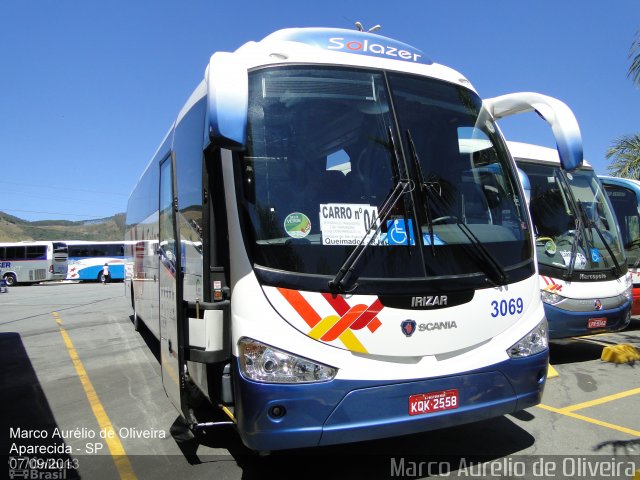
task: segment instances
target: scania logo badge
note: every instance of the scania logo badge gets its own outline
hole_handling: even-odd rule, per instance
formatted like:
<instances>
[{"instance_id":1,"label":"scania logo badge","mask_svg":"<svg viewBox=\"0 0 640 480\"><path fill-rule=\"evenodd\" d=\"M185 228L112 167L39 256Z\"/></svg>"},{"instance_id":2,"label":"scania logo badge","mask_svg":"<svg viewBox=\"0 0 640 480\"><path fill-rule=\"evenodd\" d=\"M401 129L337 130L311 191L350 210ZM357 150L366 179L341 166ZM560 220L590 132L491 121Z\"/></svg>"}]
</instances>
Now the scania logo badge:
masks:
<instances>
[{"instance_id":1,"label":"scania logo badge","mask_svg":"<svg viewBox=\"0 0 640 480\"><path fill-rule=\"evenodd\" d=\"M406 337L411 337L414 332L415 332L416 328L416 321L412 320L405 320L401 322L401 327L402 331Z\"/></svg>"}]
</instances>

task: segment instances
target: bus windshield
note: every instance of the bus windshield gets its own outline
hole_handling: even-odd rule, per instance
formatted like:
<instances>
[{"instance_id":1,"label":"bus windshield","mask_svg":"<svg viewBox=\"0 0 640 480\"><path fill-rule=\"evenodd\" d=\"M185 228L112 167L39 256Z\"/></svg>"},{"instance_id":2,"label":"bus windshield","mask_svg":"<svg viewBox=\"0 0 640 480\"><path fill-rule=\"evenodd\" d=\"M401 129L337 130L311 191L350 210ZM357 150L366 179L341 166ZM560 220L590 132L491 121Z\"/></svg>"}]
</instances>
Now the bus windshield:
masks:
<instances>
[{"instance_id":1,"label":"bus windshield","mask_svg":"<svg viewBox=\"0 0 640 480\"><path fill-rule=\"evenodd\" d=\"M445 82L403 74L351 69L306 66L257 70L250 74L247 147L240 161L241 203L247 244L254 264L268 269L333 278L359 243L369 244L356 266L359 280L436 279L460 286L461 278L476 288L488 286L486 278L493 269L507 274L511 282L534 274L533 255L527 240L528 215L505 147L490 116L482 108L482 102L474 92ZM402 196L396 201L388 201L400 191ZM383 204L391 205L390 212L383 212Z\"/></svg>"},{"instance_id":2,"label":"bus windshield","mask_svg":"<svg viewBox=\"0 0 640 480\"><path fill-rule=\"evenodd\" d=\"M68 247L66 243L60 242L53 242L53 253L56 254L68 254Z\"/></svg>"},{"instance_id":3,"label":"bus windshield","mask_svg":"<svg viewBox=\"0 0 640 480\"><path fill-rule=\"evenodd\" d=\"M638 209L638 202L635 191L615 184L608 183L604 185L606 192L615 212L621 232L628 265L630 267L637 268L640 263L640 213Z\"/></svg>"},{"instance_id":4,"label":"bus windshield","mask_svg":"<svg viewBox=\"0 0 640 480\"><path fill-rule=\"evenodd\" d=\"M626 264L615 218L593 170L589 168L582 168L563 175L558 166L535 163L519 162L519 166L528 175L531 186L530 210L536 231L536 246L539 264L571 272L577 270L610 270Z\"/></svg>"}]
</instances>

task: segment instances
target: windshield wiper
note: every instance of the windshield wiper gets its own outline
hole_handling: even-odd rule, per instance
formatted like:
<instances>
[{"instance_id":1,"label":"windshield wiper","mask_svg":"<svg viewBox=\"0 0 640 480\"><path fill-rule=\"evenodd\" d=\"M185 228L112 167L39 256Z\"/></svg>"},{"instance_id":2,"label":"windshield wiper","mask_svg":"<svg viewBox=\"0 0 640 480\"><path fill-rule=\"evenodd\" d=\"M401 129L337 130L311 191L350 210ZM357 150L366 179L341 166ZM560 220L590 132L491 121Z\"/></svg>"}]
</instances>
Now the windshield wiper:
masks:
<instances>
[{"instance_id":1,"label":"windshield wiper","mask_svg":"<svg viewBox=\"0 0 640 480\"><path fill-rule=\"evenodd\" d=\"M391 126L388 126L387 129L388 140L393 154L393 168L394 180L397 184L399 182L401 177L400 170L400 161L393 131ZM403 215L405 228L408 233L406 246L411 256L411 231L408 218L406 205L405 203L403 210Z\"/></svg>"},{"instance_id":2,"label":"windshield wiper","mask_svg":"<svg viewBox=\"0 0 640 480\"><path fill-rule=\"evenodd\" d=\"M569 264L567 270L564 275L565 280L569 280L572 277L577 256L578 246L582 239L583 230L582 221L578 216L575 223L576 233L574 237L570 255Z\"/></svg>"},{"instance_id":3,"label":"windshield wiper","mask_svg":"<svg viewBox=\"0 0 640 480\"><path fill-rule=\"evenodd\" d=\"M480 265L486 267L483 268L488 280L496 286L506 285L509 279L508 275L498 261L487 249L467 225L460 221L458 217L454 215L448 215L446 218L453 220L453 222L463 233L474 247ZM427 188L424 190L432 201L443 203L439 196L434 193L431 187L427 183Z\"/></svg>"},{"instance_id":4,"label":"windshield wiper","mask_svg":"<svg viewBox=\"0 0 640 480\"><path fill-rule=\"evenodd\" d=\"M467 237L472 245L476 246L476 252L480 255L481 259L485 266L489 267L489 271L484 270L488 277L496 286L505 285L507 284L509 279L508 275L500 264L496 259L486 248L468 226L454 217L457 225Z\"/></svg>"},{"instance_id":5,"label":"windshield wiper","mask_svg":"<svg viewBox=\"0 0 640 480\"><path fill-rule=\"evenodd\" d=\"M411 182L407 179L400 179L395 186L393 190L381 208L378 218L372 221L364 236L356 247L347 258L333 279L327 283L331 293L346 293L346 286L348 285L356 265L361 258L366 249L378 235L381 229L383 224L395 206L408 190Z\"/></svg>"},{"instance_id":6,"label":"windshield wiper","mask_svg":"<svg viewBox=\"0 0 640 480\"><path fill-rule=\"evenodd\" d=\"M561 185L560 193L563 194L562 186L564 189L564 197L568 199L573 209L577 214L575 222L575 230L576 232L574 237L568 266L566 271L563 276L566 281L572 278L578 251L578 246L582 240L582 236L584 235L584 227L578 204L572 192L570 183L566 177L564 170L561 169L554 172L554 178L558 179L558 180ZM585 234L585 241L587 240Z\"/></svg>"},{"instance_id":7,"label":"windshield wiper","mask_svg":"<svg viewBox=\"0 0 640 480\"><path fill-rule=\"evenodd\" d=\"M600 238L615 265L613 268L614 273L617 277L622 275L622 269L613 252L608 242L604 236L601 230L593 219L590 218L586 213L582 204L580 202L579 205L580 211L584 219L586 226L594 229Z\"/></svg>"},{"instance_id":8,"label":"windshield wiper","mask_svg":"<svg viewBox=\"0 0 640 480\"><path fill-rule=\"evenodd\" d=\"M584 230L585 227L593 228L601 239L615 266L613 268L614 274L618 276L622 275L622 269L600 228L597 225L587 214L583 207L582 203L578 202L573 194L570 183L566 177L564 171L560 169L558 177L564 185L568 193L569 198L577 214L576 225L576 234L571 252L569 267L564 278L571 278L574 268L577 255L578 244L583 234L585 237L585 244L589 241Z\"/></svg>"},{"instance_id":9,"label":"windshield wiper","mask_svg":"<svg viewBox=\"0 0 640 480\"><path fill-rule=\"evenodd\" d=\"M393 158L392 166L395 180L395 186L380 209L378 218L372 221L364 236L348 257L332 280L328 282L328 287L332 293L345 293L350 280L356 266L364 252L378 235L384 223L391 212L398 202L404 195L411 184L410 179L400 179L399 159L393 134L390 125L387 130L389 144L392 150ZM409 228L409 224L406 218L406 210L405 212L405 228ZM407 243L409 246L410 242L408 235ZM356 285L351 289L353 290L358 286Z\"/></svg>"},{"instance_id":10,"label":"windshield wiper","mask_svg":"<svg viewBox=\"0 0 640 480\"><path fill-rule=\"evenodd\" d=\"M431 202L428 200L427 191L430 187L425 181L423 171L411 133L407 128L406 133L415 170L416 170L423 204L425 209L432 256L435 256L434 234L433 227L433 215L431 207Z\"/></svg>"}]
</instances>

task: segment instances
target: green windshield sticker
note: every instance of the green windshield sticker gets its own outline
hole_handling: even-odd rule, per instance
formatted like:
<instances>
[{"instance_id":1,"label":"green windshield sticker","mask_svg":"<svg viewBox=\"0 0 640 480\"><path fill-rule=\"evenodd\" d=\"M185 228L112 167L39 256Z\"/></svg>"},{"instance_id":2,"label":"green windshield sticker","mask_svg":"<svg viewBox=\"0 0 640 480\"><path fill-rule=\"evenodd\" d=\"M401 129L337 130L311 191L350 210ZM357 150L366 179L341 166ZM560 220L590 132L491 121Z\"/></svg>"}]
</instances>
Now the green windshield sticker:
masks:
<instances>
[{"instance_id":1,"label":"green windshield sticker","mask_svg":"<svg viewBox=\"0 0 640 480\"><path fill-rule=\"evenodd\" d=\"M555 255L557 251L557 247L553 239L549 237L537 237L536 242L537 246L543 246L546 253L551 256Z\"/></svg>"},{"instance_id":2,"label":"green windshield sticker","mask_svg":"<svg viewBox=\"0 0 640 480\"><path fill-rule=\"evenodd\" d=\"M295 212L288 215L287 216L284 221L284 228L286 232L290 237L295 238L302 238L306 237L309 233L311 229L311 222L309 218L304 214L299 212Z\"/></svg>"}]
</instances>

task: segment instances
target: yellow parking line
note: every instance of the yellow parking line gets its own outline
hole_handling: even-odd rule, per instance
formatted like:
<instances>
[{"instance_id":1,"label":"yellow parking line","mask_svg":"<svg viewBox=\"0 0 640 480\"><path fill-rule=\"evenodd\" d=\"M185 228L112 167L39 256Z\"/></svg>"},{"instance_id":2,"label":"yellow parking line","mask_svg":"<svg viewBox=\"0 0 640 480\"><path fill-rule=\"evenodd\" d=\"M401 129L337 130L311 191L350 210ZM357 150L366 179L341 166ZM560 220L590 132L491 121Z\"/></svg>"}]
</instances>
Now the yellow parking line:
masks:
<instances>
[{"instance_id":1,"label":"yellow parking line","mask_svg":"<svg viewBox=\"0 0 640 480\"><path fill-rule=\"evenodd\" d=\"M629 390L615 394L603 397L571 406L565 407L561 409L564 412L571 412L582 409L602 404L611 401L619 399L638 394L640 394L640 388L634 388L636 389Z\"/></svg>"},{"instance_id":2,"label":"yellow parking line","mask_svg":"<svg viewBox=\"0 0 640 480\"><path fill-rule=\"evenodd\" d=\"M571 339L575 341L578 341L605 347L616 343L613 342L608 342L599 340L592 337L596 337L598 335L588 335L590 336L578 337L572 337Z\"/></svg>"},{"instance_id":3,"label":"yellow parking line","mask_svg":"<svg viewBox=\"0 0 640 480\"><path fill-rule=\"evenodd\" d=\"M570 417L584 421L607 428L634 436L640 436L640 431L635 430L624 427L606 422L572 412L542 404L539 404L538 407L549 411Z\"/></svg>"},{"instance_id":4,"label":"yellow parking line","mask_svg":"<svg viewBox=\"0 0 640 480\"><path fill-rule=\"evenodd\" d=\"M559 376L559 374L557 370L550 364L548 364L547 377L547 379L555 378Z\"/></svg>"},{"instance_id":5,"label":"yellow parking line","mask_svg":"<svg viewBox=\"0 0 640 480\"><path fill-rule=\"evenodd\" d=\"M135 474L123 447L117 434L113 428L112 424L94 388L71 340L67 332L62 325L58 312L53 312L53 316L60 329L60 332L90 405L94 415L100 427L101 432L105 432L104 437L121 479L132 480L138 479Z\"/></svg>"}]
</instances>

